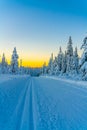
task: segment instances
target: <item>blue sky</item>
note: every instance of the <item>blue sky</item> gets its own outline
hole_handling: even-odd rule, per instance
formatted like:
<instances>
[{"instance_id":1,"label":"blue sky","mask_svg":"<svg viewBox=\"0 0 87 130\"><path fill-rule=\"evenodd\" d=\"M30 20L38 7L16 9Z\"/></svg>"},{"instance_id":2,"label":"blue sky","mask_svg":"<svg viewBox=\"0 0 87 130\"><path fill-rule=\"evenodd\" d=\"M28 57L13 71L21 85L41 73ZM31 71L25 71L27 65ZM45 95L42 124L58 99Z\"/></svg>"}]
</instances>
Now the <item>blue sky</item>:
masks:
<instances>
[{"instance_id":1,"label":"blue sky","mask_svg":"<svg viewBox=\"0 0 87 130\"><path fill-rule=\"evenodd\" d=\"M87 35L87 9L86 4L87 6L87 1L85 0L34 0L1 0L0 3L0 54L1 56L4 51L8 59L10 59L10 56L12 52L14 46L16 46L21 59L22 58L27 65L29 60L30 62L29 64L36 62L37 62L36 66L49 59L51 52L53 52L55 56L56 55L57 55L59 47L59 46L63 46L62 47L65 51L68 40L68 38L71 34L73 42L73 47L78 46L79 52L80 54L80 47L82 43L83 38Z\"/></svg>"}]
</instances>

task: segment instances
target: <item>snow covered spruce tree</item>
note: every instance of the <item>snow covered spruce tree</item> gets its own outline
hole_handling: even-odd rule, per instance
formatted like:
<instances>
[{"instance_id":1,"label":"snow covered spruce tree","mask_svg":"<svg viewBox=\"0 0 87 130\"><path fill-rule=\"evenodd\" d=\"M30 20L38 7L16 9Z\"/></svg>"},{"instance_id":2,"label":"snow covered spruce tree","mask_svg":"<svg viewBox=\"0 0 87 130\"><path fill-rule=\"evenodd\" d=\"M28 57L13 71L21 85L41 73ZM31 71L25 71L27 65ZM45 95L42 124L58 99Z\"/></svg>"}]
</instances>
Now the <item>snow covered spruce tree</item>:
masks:
<instances>
[{"instance_id":1,"label":"snow covered spruce tree","mask_svg":"<svg viewBox=\"0 0 87 130\"><path fill-rule=\"evenodd\" d=\"M59 75L62 71L62 67L64 67L62 65L64 56L62 50L60 46L59 50L58 59L58 67Z\"/></svg>"},{"instance_id":2,"label":"snow covered spruce tree","mask_svg":"<svg viewBox=\"0 0 87 130\"><path fill-rule=\"evenodd\" d=\"M51 75L53 74L53 54L52 52L48 65L48 74Z\"/></svg>"},{"instance_id":3,"label":"snow covered spruce tree","mask_svg":"<svg viewBox=\"0 0 87 130\"><path fill-rule=\"evenodd\" d=\"M62 67L62 73L66 73L67 63L67 54L65 50L65 54L63 54Z\"/></svg>"},{"instance_id":4,"label":"snow covered spruce tree","mask_svg":"<svg viewBox=\"0 0 87 130\"><path fill-rule=\"evenodd\" d=\"M22 59L20 59L20 63L19 74L24 74L24 67L22 65Z\"/></svg>"},{"instance_id":5,"label":"snow covered spruce tree","mask_svg":"<svg viewBox=\"0 0 87 130\"><path fill-rule=\"evenodd\" d=\"M66 70L67 74L71 74L73 66L72 67L73 63L73 53L72 40L70 35L67 47L67 53L66 51L67 55L67 69Z\"/></svg>"},{"instance_id":6,"label":"snow covered spruce tree","mask_svg":"<svg viewBox=\"0 0 87 130\"><path fill-rule=\"evenodd\" d=\"M16 74L18 73L18 59L19 57L16 50L16 46L13 51L13 52L11 60L11 73Z\"/></svg>"},{"instance_id":7,"label":"snow covered spruce tree","mask_svg":"<svg viewBox=\"0 0 87 130\"><path fill-rule=\"evenodd\" d=\"M47 70L46 63L45 61L41 70L41 73L42 75L47 74Z\"/></svg>"},{"instance_id":8,"label":"snow covered spruce tree","mask_svg":"<svg viewBox=\"0 0 87 130\"><path fill-rule=\"evenodd\" d=\"M80 69L82 73L82 78L83 80L87 80L87 37L85 37L83 41L83 43L81 47L81 49L84 49L83 53L80 60Z\"/></svg>"},{"instance_id":9,"label":"snow covered spruce tree","mask_svg":"<svg viewBox=\"0 0 87 130\"><path fill-rule=\"evenodd\" d=\"M77 48L76 46L73 56L73 69L72 67L73 71L73 74L78 74L79 70L79 60Z\"/></svg>"},{"instance_id":10,"label":"snow covered spruce tree","mask_svg":"<svg viewBox=\"0 0 87 130\"><path fill-rule=\"evenodd\" d=\"M55 58L53 62L53 73L54 75L58 75L59 74L58 71L59 73L58 64L58 57L55 57Z\"/></svg>"},{"instance_id":11,"label":"snow covered spruce tree","mask_svg":"<svg viewBox=\"0 0 87 130\"><path fill-rule=\"evenodd\" d=\"M1 64L1 73L3 74L7 73L8 69L8 68L6 60L4 52L3 54Z\"/></svg>"}]
</instances>

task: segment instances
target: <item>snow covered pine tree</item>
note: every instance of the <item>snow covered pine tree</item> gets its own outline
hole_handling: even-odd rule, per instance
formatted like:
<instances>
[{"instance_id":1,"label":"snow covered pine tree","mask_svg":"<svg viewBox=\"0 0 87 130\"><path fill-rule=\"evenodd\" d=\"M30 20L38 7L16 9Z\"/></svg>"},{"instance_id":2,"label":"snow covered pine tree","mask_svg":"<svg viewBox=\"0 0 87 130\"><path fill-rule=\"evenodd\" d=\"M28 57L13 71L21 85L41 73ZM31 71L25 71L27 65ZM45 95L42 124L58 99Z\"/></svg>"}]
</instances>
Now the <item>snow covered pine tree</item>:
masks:
<instances>
[{"instance_id":1,"label":"snow covered pine tree","mask_svg":"<svg viewBox=\"0 0 87 130\"><path fill-rule=\"evenodd\" d=\"M61 74L62 70L63 57L63 53L61 47L59 49L58 60L58 64L59 74Z\"/></svg>"},{"instance_id":2,"label":"snow covered pine tree","mask_svg":"<svg viewBox=\"0 0 87 130\"><path fill-rule=\"evenodd\" d=\"M11 60L11 73L16 74L18 73L18 59L19 57L16 50L16 46L13 51L13 52Z\"/></svg>"},{"instance_id":3,"label":"snow covered pine tree","mask_svg":"<svg viewBox=\"0 0 87 130\"><path fill-rule=\"evenodd\" d=\"M72 72L72 70L73 66L72 68L73 62L73 53L72 40L70 35L69 40L67 47L67 69L66 70L67 74L71 74Z\"/></svg>"},{"instance_id":4,"label":"snow covered pine tree","mask_svg":"<svg viewBox=\"0 0 87 130\"><path fill-rule=\"evenodd\" d=\"M87 37L85 37L83 41L83 43L81 47L81 49L84 49L83 53L80 60L80 67L82 74L82 78L83 80L87 80Z\"/></svg>"},{"instance_id":5,"label":"snow covered pine tree","mask_svg":"<svg viewBox=\"0 0 87 130\"><path fill-rule=\"evenodd\" d=\"M7 64L4 53L3 53L1 65L1 73L3 74L7 73Z\"/></svg>"},{"instance_id":6,"label":"snow covered pine tree","mask_svg":"<svg viewBox=\"0 0 87 130\"><path fill-rule=\"evenodd\" d=\"M48 65L48 74L51 75L53 74L53 54L52 52Z\"/></svg>"},{"instance_id":7,"label":"snow covered pine tree","mask_svg":"<svg viewBox=\"0 0 87 130\"><path fill-rule=\"evenodd\" d=\"M78 74L79 70L79 58L77 48L76 46L73 56L73 74L76 74L74 75Z\"/></svg>"},{"instance_id":8,"label":"snow covered pine tree","mask_svg":"<svg viewBox=\"0 0 87 130\"><path fill-rule=\"evenodd\" d=\"M67 54L65 50L65 54L63 54L62 67L62 72L63 74L66 73L67 63Z\"/></svg>"},{"instance_id":9,"label":"snow covered pine tree","mask_svg":"<svg viewBox=\"0 0 87 130\"><path fill-rule=\"evenodd\" d=\"M46 62L44 62L43 67L41 69L41 73L42 75L47 74L47 71Z\"/></svg>"}]
</instances>

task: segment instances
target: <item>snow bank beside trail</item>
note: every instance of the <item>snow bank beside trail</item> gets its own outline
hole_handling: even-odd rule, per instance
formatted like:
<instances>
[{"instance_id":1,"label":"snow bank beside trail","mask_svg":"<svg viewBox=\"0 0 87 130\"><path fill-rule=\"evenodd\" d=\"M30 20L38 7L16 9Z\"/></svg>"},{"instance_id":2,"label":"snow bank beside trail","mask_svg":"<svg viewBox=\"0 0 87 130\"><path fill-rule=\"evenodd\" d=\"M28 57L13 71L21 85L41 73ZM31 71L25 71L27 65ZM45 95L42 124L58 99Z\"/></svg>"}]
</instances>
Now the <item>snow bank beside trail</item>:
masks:
<instances>
[{"instance_id":1,"label":"snow bank beside trail","mask_svg":"<svg viewBox=\"0 0 87 130\"><path fill-rule=\"evenodd\" d=\"M8 75L0 75L0 83L13 79Z\"/></svg>"},{"instance_id":2,"label":"snow bank beside trail","mask_svg":"<svg viewBox=\"0 0 87 130\"><path fill-rule=\"evenodd\" d=\"M43 77L52 79L61 81L66 82L68 83L77 85L84 88L84 87L87 88L87 81L82 81L71 79L64 78L60 77L52 76L43 76Z\"/></svg>"},{"instance_id":3,"label":"snow bank beside trail","mask_svg":"<svg viewBox=\"0 0 87 130\"><path fill-rule=\"evenodd\" d=\"M4 82L15 79L16 78L23 78L24 77L25 78L30 76L28 75L7 75L1 74L0 77L0 83Z\"/></svg>"}]
</instances>

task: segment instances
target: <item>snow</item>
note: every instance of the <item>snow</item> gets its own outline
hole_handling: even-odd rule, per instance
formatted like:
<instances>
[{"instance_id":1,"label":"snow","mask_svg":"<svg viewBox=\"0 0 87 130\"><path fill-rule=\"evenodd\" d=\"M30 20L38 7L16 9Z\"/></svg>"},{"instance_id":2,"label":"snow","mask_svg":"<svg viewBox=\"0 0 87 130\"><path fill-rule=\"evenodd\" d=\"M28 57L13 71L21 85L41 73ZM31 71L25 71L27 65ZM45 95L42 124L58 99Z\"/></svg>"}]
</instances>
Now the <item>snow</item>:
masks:
<instances>
[{"instance_id":1,"label":"snow","mask_svg":"<svg viewBox=\"0 0 87 130\"><path fill-rule=\"evenodd\" d=\"M12 79L11 76L7 75L0 75L0 83L5 82Z\"/></svg>"},{"instance_id":2,"label":"snow","mask_svg":"<svg viewBox=\"0 0 87 130\"><path fill-rule=\"evenodd\" d=\"M83 87L87 88L87 81L83 81L85 82L79 80L71 79L73 78L70 79L65 77L65 78L61 76L62 77L54 76L43 76L45 77L42 76L40 77L47 78L57 80L62 81L66 83L75 84L73 85L78 85L79 87Z\"/></svg>"},{"instance_id":3,"label":"snow","mask_svg":"<svg viewBox=\"0 0 87 130\"><path fill-rule=\"evenodd\" d=\"M23 78L28 77L30 76L22 75L12 75L4 74L0 74L0 83L5 82L11 80L15 78L18 78L25 77Z\"/></svg>"},{"instance_id":4,"label":"snow","mask_svg":"<svg viewBox=\"0 0 87 130\"><path fill-rule=\"evenodd\" d=\"M20 76L14 75L15 76L9 75L1 75L0 77L0 130L87 130L87 87L87 83L82 81L73 81L56 77L49 76L41 77Z\"/></svg>"}]
</instances>

